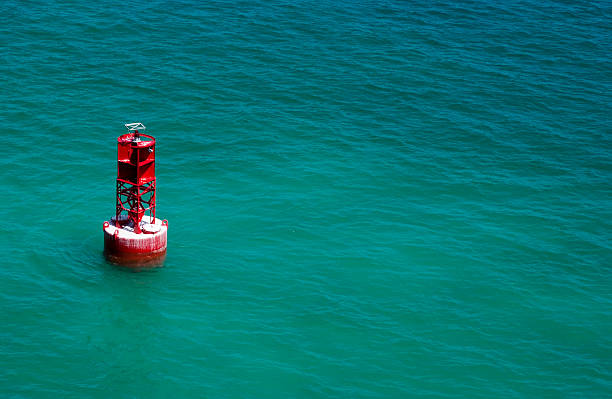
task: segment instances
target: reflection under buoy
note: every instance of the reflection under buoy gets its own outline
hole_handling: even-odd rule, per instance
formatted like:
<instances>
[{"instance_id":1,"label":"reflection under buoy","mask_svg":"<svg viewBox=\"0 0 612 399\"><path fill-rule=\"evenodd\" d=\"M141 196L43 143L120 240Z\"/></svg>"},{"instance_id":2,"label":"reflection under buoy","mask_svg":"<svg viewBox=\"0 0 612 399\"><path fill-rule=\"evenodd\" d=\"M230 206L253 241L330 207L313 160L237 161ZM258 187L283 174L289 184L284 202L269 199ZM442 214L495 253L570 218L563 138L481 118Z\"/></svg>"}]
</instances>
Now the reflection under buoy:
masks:
<instances>
[{"instance_id":1,"label":"reflection under buoy","mask_svg":"<svg viewBox=\"0 0 612 399\"><path fill-rule=\"evenodd\" d=\"M166 256L166 250L162 252L154 254L142 255L144 254L115 253L111 253L107 251L103 253L107 261L112 264L118 266L135 269L146 268L158 268L163 267Z\"/></svg>"}]
</instances>

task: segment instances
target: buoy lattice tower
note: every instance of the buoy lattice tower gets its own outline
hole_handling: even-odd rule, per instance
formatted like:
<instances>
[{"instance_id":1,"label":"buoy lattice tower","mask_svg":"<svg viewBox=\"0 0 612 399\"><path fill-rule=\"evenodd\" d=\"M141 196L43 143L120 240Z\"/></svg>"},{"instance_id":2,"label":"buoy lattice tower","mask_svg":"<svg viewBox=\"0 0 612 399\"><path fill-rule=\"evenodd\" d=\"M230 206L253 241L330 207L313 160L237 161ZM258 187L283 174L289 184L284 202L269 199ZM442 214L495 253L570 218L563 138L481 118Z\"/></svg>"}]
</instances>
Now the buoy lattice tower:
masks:
<instances>
[{"instance_id":1,"label":"buoy lattice tower","mask_svg":"<svg viewBox=\"0 0 612 399\"><path fill-rule=\"evenodd\" d=\"M129 132L118 137L117 177L116 182L116 209L115 216L103 224L104 236L104 251L108 259L119 263L134 264L145 264L150 261L157 260L165 256L167 245L167 221L156 218L155 138L139 132L147 128L141 123L130 123L125 125Z\"/></svg>"}]
</instances>

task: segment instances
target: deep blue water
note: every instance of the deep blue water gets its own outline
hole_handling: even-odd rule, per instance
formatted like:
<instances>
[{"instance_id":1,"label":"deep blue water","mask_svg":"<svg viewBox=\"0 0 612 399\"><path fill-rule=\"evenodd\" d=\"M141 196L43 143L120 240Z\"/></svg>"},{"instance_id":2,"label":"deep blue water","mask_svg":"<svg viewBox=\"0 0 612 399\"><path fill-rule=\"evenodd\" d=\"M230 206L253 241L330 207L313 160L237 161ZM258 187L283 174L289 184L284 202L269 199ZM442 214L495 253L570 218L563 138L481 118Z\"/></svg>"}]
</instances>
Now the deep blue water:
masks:
<instances>
[{"instance_id":1,"label":"deep blue water","mask_svg":"<svg viewBox=\"0 0 612 399\"><path fill-rule=\"evenodd\" d=\"M0 397L41 397L380 398L433 397L460 398L603 398L612 396L612 127L611 3L578 1L438 2L382 1L78 2L4 1L0 4L0 181L3 197L0 207ZM136 273L107 263L102 256L102 223L114 213L117 138L127 122L143 122L157 139L157 214L170 223L168 254L164 268Z\"/></svg>"}]
</instances>

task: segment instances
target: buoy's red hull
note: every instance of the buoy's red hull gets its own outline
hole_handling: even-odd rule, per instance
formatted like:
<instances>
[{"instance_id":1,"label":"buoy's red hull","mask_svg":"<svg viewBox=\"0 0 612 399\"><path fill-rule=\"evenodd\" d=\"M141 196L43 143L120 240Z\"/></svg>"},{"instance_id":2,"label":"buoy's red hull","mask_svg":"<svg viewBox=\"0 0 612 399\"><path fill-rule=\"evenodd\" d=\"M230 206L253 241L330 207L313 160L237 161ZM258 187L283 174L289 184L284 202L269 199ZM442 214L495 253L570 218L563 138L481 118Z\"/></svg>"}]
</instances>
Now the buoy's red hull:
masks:
<instances>
[{"instance_id":1,"label":"buoy's red hull","mask_svg":"<svg viewBox=\"0 0 612 399\"><path fill-rule=\"evenodd\" d=\"M158 218L157 220L161 227L157 233L144 233L136 234L131 231L115 226L114 219L109 222L105 222L103 226L104 234L104 254L108 260L114 263L130 267L152 267L161 266L165 258L167 247L167 221L162 222Z\"/></svg>"}]
</instances>

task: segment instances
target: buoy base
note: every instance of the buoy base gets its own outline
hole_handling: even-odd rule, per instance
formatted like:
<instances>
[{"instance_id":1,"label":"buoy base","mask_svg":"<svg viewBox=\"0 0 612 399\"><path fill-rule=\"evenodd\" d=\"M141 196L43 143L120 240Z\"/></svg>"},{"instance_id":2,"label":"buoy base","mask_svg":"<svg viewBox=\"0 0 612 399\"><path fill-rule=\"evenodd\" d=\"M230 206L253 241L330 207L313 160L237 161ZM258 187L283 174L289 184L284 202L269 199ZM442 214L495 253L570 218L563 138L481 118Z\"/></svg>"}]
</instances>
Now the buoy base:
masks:
<instances>
[{"instance_id":1,"label":"buoy base","mask_svg":"<svg viewBox=\"0 0 612 399\"><path fill-rule=\"evenodd\" d=\"M150 268L163 267L166 256L166 251L160 254L146 255L141 255L135 256L122 254L120 255L110 253L105 250L104 254L107 261L113 264L125 267L134 268Z\"/></svg>"},{"instance_id":2,"label":"buoy base","mask_svg":"<svg viewBox=\"0 0 612 399\"><path fill-rule=\"evenodd\" d=\"M167 246L167 234L168 224L166 220L154 219L144 215L141 225L142 232L138 234L134 232L133 226L128 225L123 226L121 222L127 222L121 218L119 225L114 217L109 221L104 222L103 226L104 238L104 256L111 262L122 266L142 268L143 267L158 267L162 266L165 259Z\"/></svg>"}]
</instances>

